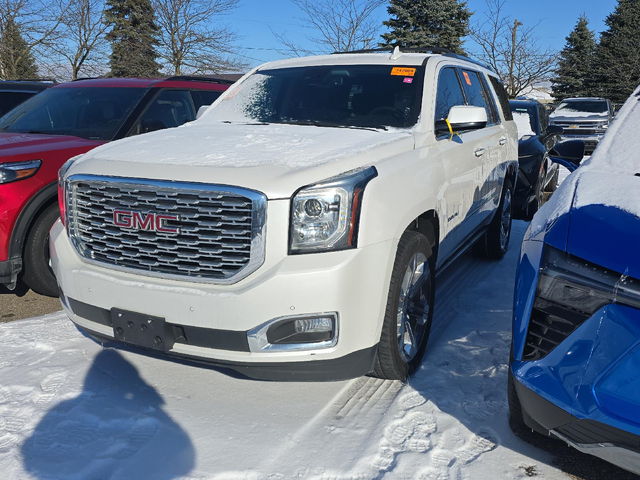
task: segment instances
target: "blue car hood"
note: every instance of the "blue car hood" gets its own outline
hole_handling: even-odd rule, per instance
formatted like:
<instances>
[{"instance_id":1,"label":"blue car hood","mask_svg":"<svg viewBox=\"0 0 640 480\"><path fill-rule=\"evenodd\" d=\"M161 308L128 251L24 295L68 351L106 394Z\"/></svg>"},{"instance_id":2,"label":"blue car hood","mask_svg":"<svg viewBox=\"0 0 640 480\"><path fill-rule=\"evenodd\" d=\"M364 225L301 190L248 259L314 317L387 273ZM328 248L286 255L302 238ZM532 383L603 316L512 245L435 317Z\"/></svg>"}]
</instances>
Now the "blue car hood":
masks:
<instances>
[{"instance_id":1,"label":"blue car hood","mask_svg":"<svg viewBox=\"0 0 640 480\"><path fill-rule=\"evenodd\" d=\"M635 278L640 278L640 177L632 173L616 172L580 168L566 180L552 198L535 216L526 239L541 241L588 261L622 274L626 274Z\"/></svg>"},{"instance_id":2,"label":"blue car hood","mask_svg":"<svg viewBox=\"0 0 640 480\"><path fill-rule=\"evenodd\" d=\"M568 230L566 250L571 254L622 274L626 274L635 278L640 278L640 177L630 174L610 173L603 177L602 172L589 171L579 176L568 223Z\"/></svg>"}]
</instances>

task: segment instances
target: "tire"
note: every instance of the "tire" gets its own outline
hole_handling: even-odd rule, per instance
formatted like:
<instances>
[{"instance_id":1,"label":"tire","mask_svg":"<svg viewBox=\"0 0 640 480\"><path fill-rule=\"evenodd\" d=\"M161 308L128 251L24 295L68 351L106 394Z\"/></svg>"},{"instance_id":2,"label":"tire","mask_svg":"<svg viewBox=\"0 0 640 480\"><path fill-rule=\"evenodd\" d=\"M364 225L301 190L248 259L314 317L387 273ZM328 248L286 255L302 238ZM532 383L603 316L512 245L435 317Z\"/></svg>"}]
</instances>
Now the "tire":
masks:
<instances>
[{"instance_id":1,"label":"tire","mask_svg":"<svg viewBox=\"0 0 640 480\"><path fill-rule=\"evenodd\" d=\"M56 279L50 266L49 247L49 232L54 223L59 217L59 209L57 204L53 204L48 207L35 219L27 236L23 258L24 269L23 270L23 282L38 294L53 297L58 297L58 288Z\"/></svg>"},{"instance_id":2,"label":"tire","mask_svg":"<svg viewBox=\"0 0 640 480\"><path fill-rule=\"evenodd\" d=\"M474 251L479 254L488 258L497 259L503 258L507 251L510 243L511 229L513 217L513 186L510 179L506 178L504 182L503 190L497 211L487 231L474 247Z\"/></svg>"},{"instance_id":3,"label":"tire","mask_svg":"<svg viewBox=\"0 0 640 480\"><path fill-rule=\"evenodd\" d=\"M546 192L551 193L555 192L556 191L558 187L559 175L559 168L557 168L555 173L548 185L547 184Z\"/></svg>"},{"instance_id":4,"label":"tire","mask_svg":"<svg viewBox=\"0 0 640 480\"><path fill-rule=\"evenodd\" d=\"M393 269L381 335L372 375L383 379L404 381L420 364L427 345L433 318L433 308L435 296L435 265L430 244L427 238L418 232L409 231L404 233L399 242ZM412 349L404 342L406 338L413 338ZM405 298L401 300L402 292L407 290L407 285L412 285ZM401 335L400 329L414 333ZM403 341L403 347L399 347L401 337ZM397 324L400 317L402 327Z\"/></svg>"}]
</instances>

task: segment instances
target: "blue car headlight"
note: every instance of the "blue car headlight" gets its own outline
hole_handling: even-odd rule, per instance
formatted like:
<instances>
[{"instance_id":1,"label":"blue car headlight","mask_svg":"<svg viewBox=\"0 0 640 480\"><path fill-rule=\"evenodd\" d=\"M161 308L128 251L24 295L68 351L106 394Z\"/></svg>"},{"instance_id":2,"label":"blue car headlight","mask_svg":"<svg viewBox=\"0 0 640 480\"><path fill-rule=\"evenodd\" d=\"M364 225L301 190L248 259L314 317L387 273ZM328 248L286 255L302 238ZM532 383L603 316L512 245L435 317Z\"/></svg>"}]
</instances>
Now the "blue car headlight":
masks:
<instances>
[{"instance_id":1,"label":"blue car headlight","mask_svg":"<svg viewBox=\"0 0 640 480\"><path fill-rule=\"evenodd\" d=\"M523 353L523 360L537 360L547 355L589 318L606 305L616 303L640 309L640 281L604 268L546 245L541 263L538 283L525 346Z\"/></svg>"}]
</instances>

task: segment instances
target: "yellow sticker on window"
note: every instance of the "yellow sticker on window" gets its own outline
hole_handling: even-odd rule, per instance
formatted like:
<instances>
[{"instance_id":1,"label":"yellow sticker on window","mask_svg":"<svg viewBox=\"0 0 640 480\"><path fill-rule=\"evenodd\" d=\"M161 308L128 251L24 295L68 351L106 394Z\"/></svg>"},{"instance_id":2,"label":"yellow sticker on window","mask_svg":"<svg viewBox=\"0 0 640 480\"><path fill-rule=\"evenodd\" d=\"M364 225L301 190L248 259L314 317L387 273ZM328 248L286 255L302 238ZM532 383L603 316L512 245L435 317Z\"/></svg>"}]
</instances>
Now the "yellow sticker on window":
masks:
<instances>
[{"instance_id":1,"label":"yellow sticker on window","mask_svg":"<svg viewBox=\"0 0 640 480\"><path fill-rule=\"evenodd\" d=\"M398 76L412 77L415 75L416 69L417 68L412 68L394 67L393 69L392 67L391 75Z\"/></svg>"}]
</instances>

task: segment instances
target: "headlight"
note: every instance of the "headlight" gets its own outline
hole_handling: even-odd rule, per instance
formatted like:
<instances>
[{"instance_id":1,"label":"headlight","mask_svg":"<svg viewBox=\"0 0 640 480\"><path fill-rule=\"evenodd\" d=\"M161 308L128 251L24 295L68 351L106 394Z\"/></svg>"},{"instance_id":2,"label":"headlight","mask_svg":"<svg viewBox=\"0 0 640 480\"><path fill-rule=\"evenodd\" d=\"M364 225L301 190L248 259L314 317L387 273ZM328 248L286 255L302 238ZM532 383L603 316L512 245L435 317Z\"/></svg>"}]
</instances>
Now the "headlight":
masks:
<instances>
[{"instance_id":1,"label":"headlight","mask_svg":"<svg viewBox=\"0 0 640 480\"><path fill-rule=\"evenodd\" d=\"M0 184L3 184L32 177L37 172L41 165L41 160L32 160L30 161L7 163L0 163Z\"/></svg>"},{"instance_id":2,"label":"headlight","mask_svg":"<svg viewBox=\"0 0 640 480\"><path fill-rule=\"evenodd\" d=\"M368 182L377 176L377 172L374 166L354 171L332 178L320 183L302 188L293 196L291 210L290 241L290 254L307 253L353 248L357 247L357 238L360 209L365 188Z\"/></svg>"},{"instance_id":3,"label":"headlight","mask_svg":"<svg viewBox=\"0 0 640 480\"><path fill-rule=\"evenodd\" d=\"M613 303L618 303L640 308L640 281L608 270L560 251L546 245L537 291L537 299L588 318L604 306Z\"/></svg>"},{"instance_id":4,"label":"headlight","mask_svg":"<svg viewBox=\"0 0 640 480\"><path fill-rule=\"evenodd\" d=\"M67 226L65 197L66 195L65 180L65 176L70 167L79 159L81 155L79 155L70 159L64 163L58 172L58 200L60 212L60 217L63 225Z\"/></svg>"},{"instance_id":5,"label":"headlight","mask_svg":"<svg viewBox=\"0 0 640 480\"><path fill-rule=\"evenodd\" d=\"M606 133L607 130L609 126L609 124L608 122L604 122L599 124L596 126L596 132L601 133Z\"/></svg>"}]
</instances>

